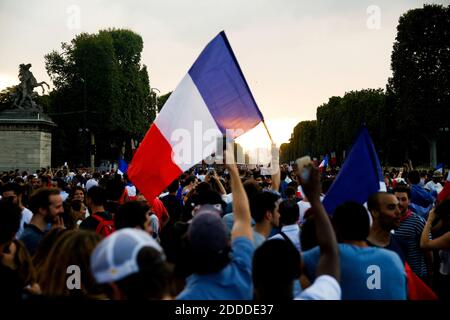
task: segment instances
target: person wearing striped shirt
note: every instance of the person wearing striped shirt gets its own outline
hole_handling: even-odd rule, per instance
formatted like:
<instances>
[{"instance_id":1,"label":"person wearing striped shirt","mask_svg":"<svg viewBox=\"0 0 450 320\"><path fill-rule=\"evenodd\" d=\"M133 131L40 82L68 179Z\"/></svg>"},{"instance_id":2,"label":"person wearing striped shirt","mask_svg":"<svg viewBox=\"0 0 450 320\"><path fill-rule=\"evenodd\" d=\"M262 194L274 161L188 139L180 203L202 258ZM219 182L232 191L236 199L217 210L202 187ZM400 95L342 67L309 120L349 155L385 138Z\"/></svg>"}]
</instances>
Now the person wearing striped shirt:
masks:
<instances>
[{"instance_id":1,"label":"person wearing striped shirt","mask_svg":"<svg viewBox=\"0 0 450 320\"><path fill-rule=\"evenodd\" d=\"M413 272L428 284L431 279L432 263L432 258L431 253L425 251L420 248L420 241L422 232L426 221L420 216L412 212L409 207L410 203L410 189L406 186L397 186L393 191L399 202L399 207L401 214L401 220L399 228L395 232L395 237L405 244L405 257Z\"/></svg>"}]
</instances>

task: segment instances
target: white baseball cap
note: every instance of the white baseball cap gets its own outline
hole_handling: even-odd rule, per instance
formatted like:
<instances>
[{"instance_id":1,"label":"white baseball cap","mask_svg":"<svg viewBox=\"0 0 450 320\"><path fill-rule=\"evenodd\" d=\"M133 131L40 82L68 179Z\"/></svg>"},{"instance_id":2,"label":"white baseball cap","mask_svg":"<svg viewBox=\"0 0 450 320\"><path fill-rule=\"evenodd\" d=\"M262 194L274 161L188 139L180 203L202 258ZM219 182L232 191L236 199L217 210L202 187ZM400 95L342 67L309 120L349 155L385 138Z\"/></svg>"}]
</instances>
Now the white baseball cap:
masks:
<instances>
[{"instance_id":1,"label":"white baseball cap","mask_svg":"<svg viewBox=\"0 0 450 320\"><path fill-rule=\"evenodd\" d=\"M160 245L147 232L137 229L127 228L116 231L101 241L92 253L90 261L92 273L97 283L109 283L117 281L135 273L139 272L139 267L137 261L137 257L140 251L144 247L150 247L155 249L160 252L163 260L165 260L164 252Z\"/></svg>"}]
</instances>

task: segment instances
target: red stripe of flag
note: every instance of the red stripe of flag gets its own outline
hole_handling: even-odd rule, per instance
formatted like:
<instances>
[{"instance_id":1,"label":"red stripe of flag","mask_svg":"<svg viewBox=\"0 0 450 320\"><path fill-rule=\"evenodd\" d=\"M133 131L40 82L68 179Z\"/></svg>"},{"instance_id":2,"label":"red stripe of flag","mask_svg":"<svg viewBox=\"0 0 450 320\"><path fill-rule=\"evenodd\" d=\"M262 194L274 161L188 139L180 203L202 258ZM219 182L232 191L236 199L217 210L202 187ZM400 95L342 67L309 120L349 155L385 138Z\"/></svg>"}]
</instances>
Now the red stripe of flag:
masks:
<instances>
[{"instance_id":1,"label":"red stripe of flag","mask_svg":"<svg viewBox=\"0 0 450 320\"><path fill-rule=\"evenodd\" d=\"M172 160L172 147L155 124L153 124L141 143L134 156L128 170L128 176L132 182L149 201L157 196L175 179L183 172Z\"/></svg>"}]
</instances>

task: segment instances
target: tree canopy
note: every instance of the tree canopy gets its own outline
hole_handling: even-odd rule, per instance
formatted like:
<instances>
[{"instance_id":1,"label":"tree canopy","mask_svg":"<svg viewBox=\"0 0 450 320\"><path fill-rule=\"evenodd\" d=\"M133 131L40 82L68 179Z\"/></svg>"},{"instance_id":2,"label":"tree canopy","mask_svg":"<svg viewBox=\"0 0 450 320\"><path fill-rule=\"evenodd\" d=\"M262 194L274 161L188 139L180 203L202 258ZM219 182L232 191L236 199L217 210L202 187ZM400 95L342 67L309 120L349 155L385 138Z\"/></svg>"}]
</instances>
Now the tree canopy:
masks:
<instances>
[{"instance_id":1,"label":"tree canopy","mask_svg":"<svg viewBox=\"0 0 450 320\"><path fill-rule=\"evenodd\" d=\"M302 121L294 128L289 144L283 145L282 152L285 161L294 159L305 154L320 156L334 151L339 156L350 147L361 125L367 126L382 162L400 166L408 157L414 159L415 163L428 164L433 163L433 148L438 150L437 155L439 162L450 162L450 152L448 146L450 134L450 6L424 5L423 8L411 10L400 16L397 36L393 46L391 61L393 75L388 81L385 92L381 89L368 89L348 92L342 97L331 97L328 101L317 108L317 120L312 127L313 121Z\"/></svg>"},{"instance_id":2,"label":"tree canopy","mask_svg":"<svg viewBox=\"0 0 450 320\"><path fill-rule=\"evenodd\" d=\"M424 8L411 10L400 17L391 59L391 65L393 74L388 83L388 92L393 95L394 100L396 129L399 135L408 135L410 143L405 144L407 155L412 151L414 156L414 146L431 144L442 141L441 146L448 149L444 141L450 138L442 129L450 128L450 6L446 7L435 5L424 5ZM441 152L441 157L446 157ZM419 156L417 151L415 157Z\"/></svg>"},{"instance_id":3,"label":"tree canopy","mask_svg":"<svg viewBox=\"0 0 450 320\"><path fill-rule=\"evenodd\" d=\"M284 146L284 155L291 160L304 155L318 156L335 152L340 155L352 142L356 134L362 125L367 126L373 137L375 144L381 145L381 140L385 130L383 123L383 111L385 108L385 95L382 89L365 89L367 90L354 91L346 93L343 97L331 97L327 103L323 104L317 108L317 120L300 122L294 129L291 137L289 146Z\"/></svg>"},{"instance_id":4,"label":"tree canopy","mask_svg":"<svg viewBox=\"0 0 450 320\"><path fill-rule=\"evenodd\" d=\"M139 35L129 30L117 29L102 30L95 34L82 33L78 35L69 43L61 43L62 52L53 51L45 56L47 71L55 87L51 95L50 113L59 127L55 134L56 162L66 159L76 149L87 148L86 137L80 136L76 132L95 132L98 158L113 159L118 157L124 143L128 144L132 138L142 138L155 116L155 105L151 97L149 79L147 67L141 64L141 53L143 49L143 40ZM87 156L81 152L75 161L85 162Z\"/></svg>"}]
</instances>

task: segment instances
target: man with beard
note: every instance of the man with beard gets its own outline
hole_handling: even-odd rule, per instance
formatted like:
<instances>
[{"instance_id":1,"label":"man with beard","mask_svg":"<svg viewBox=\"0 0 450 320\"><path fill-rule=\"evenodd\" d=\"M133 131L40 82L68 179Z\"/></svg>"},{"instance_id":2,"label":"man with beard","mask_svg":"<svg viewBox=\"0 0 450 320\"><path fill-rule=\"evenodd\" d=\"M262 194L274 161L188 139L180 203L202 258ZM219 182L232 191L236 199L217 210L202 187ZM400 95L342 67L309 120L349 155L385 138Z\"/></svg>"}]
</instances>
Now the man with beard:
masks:
<instances>
[{"instance_id":1,"label":"man with beard","mask_svg":"<svg viewBox=\"0 0 450 320\"><path fill-rule=\"evenodd\" d=\"M61 215L64 211L63 206L63 202L60 194L60 190L55 188L41 188L33 194L31 198L30 197L29 207L33 214L30 223L26 225L20 239L25 245L31 256L34 255L40 242L48 230L50 225L57 227L64 227L63 221Z\"/></svg>"},{"instance_id":2,"label":"man with beard","mask_svg":"<svg viewBox=\"0 0 450 320\"><path fill-rule=\"evenodd\" d=\"M401 213L399 207L399 202L395 195L385 192L377 192L369 197L368 202L368 208L371 214L373 221L367 241L370 246L375 246L391 250L397 253L404 264L405 261L405 256L403 246L391 233L392 230L396 230L399 228L401 220Z\"/></svg>"},{"instance_id":3,"label":"man with beard","mask_svg":"<svg viewBox=\"0 0 450 320\"><path fill-rule=\"evenodd\" d=\"M17 183L7 183L1 188L2 192L1 194L3 199L9 199L15 204L19 206L22 211L21 214L22 218L20 224L19 229L15 237L19 239L24 229L25 223L29 223L32 217L32 212L23 205L22 201L23 195L23 191L22 187Z\"/></svg>"},{"instance_id":4,"label":"man with beard","mask_svg":"<svg viewBox=\"0 0 450 320\"><path fill-rule=\"evenodd\" d=\"M401 220L399 228L396 231L394 237L406 245L405 257L413 272L426 282L431 281L432 261L431 251L425 252L420 247L420 243L421 235L425 225L425 220L410 210L410 189L405 186L397 186L394 190L394 194L399 201L399 207L401 214Z\"/></svg>"}]
</instances>

